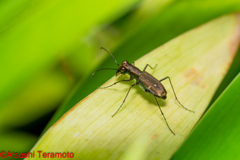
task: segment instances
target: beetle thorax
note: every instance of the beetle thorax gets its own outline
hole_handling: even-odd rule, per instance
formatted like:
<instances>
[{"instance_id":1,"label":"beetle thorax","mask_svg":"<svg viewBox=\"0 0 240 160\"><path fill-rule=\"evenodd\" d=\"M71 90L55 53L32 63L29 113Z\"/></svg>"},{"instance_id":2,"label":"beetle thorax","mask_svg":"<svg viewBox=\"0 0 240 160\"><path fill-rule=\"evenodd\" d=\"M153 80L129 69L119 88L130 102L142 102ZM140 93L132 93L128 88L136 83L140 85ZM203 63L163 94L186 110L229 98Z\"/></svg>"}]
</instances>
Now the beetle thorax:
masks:
<instances>
[{"instance_id":1,"label":"beetle thorax","mask_svg":"<svg viewBox=\"0 0 240 160\"><path fill-rule=\"evenodd\" d=\"M125 60L126 61L123 61L121 66L126 68L126 69L130 70L131 66L131 64L129 64L129 62Z\"/></svg>"},{"instance_id":2,"label":"beetle thorax","mask_svg":"<svg viewBox=\"0 0 240 160\"><path fill-rule=\"evenodd\" d=\"M130 74L132 77L137 78L140 76L142 71L138 69L138 68L134 66L134 62L133 64L131 64L127 61L125 61L127 60L123 61L121 66L125 67L129 72L127 73Z\"/></svg>"}]
</instances>

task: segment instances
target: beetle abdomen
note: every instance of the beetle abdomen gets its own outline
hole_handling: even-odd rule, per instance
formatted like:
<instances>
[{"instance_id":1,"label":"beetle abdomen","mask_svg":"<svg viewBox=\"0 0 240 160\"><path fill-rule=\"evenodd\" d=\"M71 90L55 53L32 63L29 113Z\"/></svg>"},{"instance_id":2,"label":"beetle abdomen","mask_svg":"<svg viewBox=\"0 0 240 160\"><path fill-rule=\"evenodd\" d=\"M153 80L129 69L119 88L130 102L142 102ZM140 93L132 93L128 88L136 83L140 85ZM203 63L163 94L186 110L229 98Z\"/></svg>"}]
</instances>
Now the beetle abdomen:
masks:
<instances>
[{"instance_id":1,"label":"beetle abdomen","mask_svg":"<svg viewBox=\"0 0 240 160\"><path fill-rule=\"evenodd\" d=\"M145 71L143 71L139 77L139 80L144 87L142 88L146 88L148 90L154 95L160 98L166 97L166 91L163 85L154 77L150 74Z\"/></svg>"}]
</instances>

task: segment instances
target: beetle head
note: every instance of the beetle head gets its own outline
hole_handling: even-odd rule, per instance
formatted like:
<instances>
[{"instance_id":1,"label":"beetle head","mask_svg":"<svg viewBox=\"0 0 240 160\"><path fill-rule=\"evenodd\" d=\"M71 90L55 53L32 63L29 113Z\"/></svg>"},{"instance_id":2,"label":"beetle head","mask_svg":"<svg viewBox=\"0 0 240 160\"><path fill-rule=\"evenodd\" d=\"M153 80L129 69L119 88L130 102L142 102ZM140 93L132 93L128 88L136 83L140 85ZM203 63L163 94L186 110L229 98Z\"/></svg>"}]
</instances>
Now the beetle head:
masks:
<instances>
[{"instance_id":1,"label":"beetle head","mask_svg":"<svg viewBox=\"0 0 240 160\"><path fill-rule=\"evenodd\" d=\"M118 65L121 67L117 70L116 75L117 76L121 74L124 75L128 72L128 65L129 65L128 61L124 60L126 61L123 61L121 65Z\"/></svg>"}]
</instances>

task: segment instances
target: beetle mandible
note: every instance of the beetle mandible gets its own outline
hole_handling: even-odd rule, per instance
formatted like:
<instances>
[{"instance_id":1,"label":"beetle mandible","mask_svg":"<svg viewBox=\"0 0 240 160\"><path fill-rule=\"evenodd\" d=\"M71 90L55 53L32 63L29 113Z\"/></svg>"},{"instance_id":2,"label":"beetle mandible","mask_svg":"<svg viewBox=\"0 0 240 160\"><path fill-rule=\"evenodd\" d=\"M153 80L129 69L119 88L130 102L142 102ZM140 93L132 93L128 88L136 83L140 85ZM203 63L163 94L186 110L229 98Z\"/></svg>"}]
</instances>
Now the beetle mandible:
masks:
<instances>
[{"instance_id":1,"label":"beetle mandible","mask_svg":"<svg viewBox=\"0 0 240 160\"><path fill-rule=\"evenodd\" d=\"M189 111L194 113L195 112L183 106L178 99L175 92L169 76L166 77L159 80L158 80L150 74L149 73L145 71L148 66L152 69L154 68L152 67L148 64L144 67L143 71L136 67L134 63L130 64L127 60L123 61L121 65L117 62L113 55L108 51L105 48L101 47L101 49L103 49L112 56L112 57L115 61L115 63L121 68L117 69L108 68L100 69L98 70L93 73L92 76L97 72L101 70L116 70L116 76L128 74L131 77L128 79L124 79L116 82L106 87L101 87L102 89L110 87L118 83L123 81L127 82L132 80L135 79L136 81L135 83L131 85L122 103L118 109L112 116L113 117L120 109L123 105L130 91L133 86L140 85L143 90L148 93L153 95L156 102L165 121L167 126L171 132L175 135L175 134L170 127L166 119L164 114L161 109L157 100L156 97L165 100L167 97L167 92L165 88L162 84L161 82L167 79L169 79L175 98L180 105L185 109Z\"/></svg>"}]
</instances>

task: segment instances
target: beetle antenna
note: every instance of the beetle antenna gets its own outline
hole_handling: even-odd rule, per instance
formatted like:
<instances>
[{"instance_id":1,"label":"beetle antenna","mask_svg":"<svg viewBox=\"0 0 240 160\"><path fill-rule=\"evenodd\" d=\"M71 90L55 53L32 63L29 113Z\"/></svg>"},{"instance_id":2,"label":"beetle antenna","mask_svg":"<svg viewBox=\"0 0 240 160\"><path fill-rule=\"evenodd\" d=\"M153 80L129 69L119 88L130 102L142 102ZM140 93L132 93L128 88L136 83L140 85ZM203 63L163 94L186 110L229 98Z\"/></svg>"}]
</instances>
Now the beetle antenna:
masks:
<instances>
[{"instance_id":1,"label":"beetle antenna","mask_svg":"<svg viewBox=\"0 0 240 160\"><path fill-rule=\"evenodd\" d=\"M115 63L119 66L120 66L112 54L107 50L103 47L99 48L102 49L103 49L110 54L115 61Z\"/></svg>"},{"instance_id":2,"label":"beetle antenna","mask_svg":"<svg viewBox=\"0 0 240 160\"><path fill-rule=\"evenodd\" d=\"M103 68L105 69L100 69L95 71L92 75L92 78L94 76L96 72L103 70L117 70L119 69L107 68Z\"/></svg>"}]
</instances>

